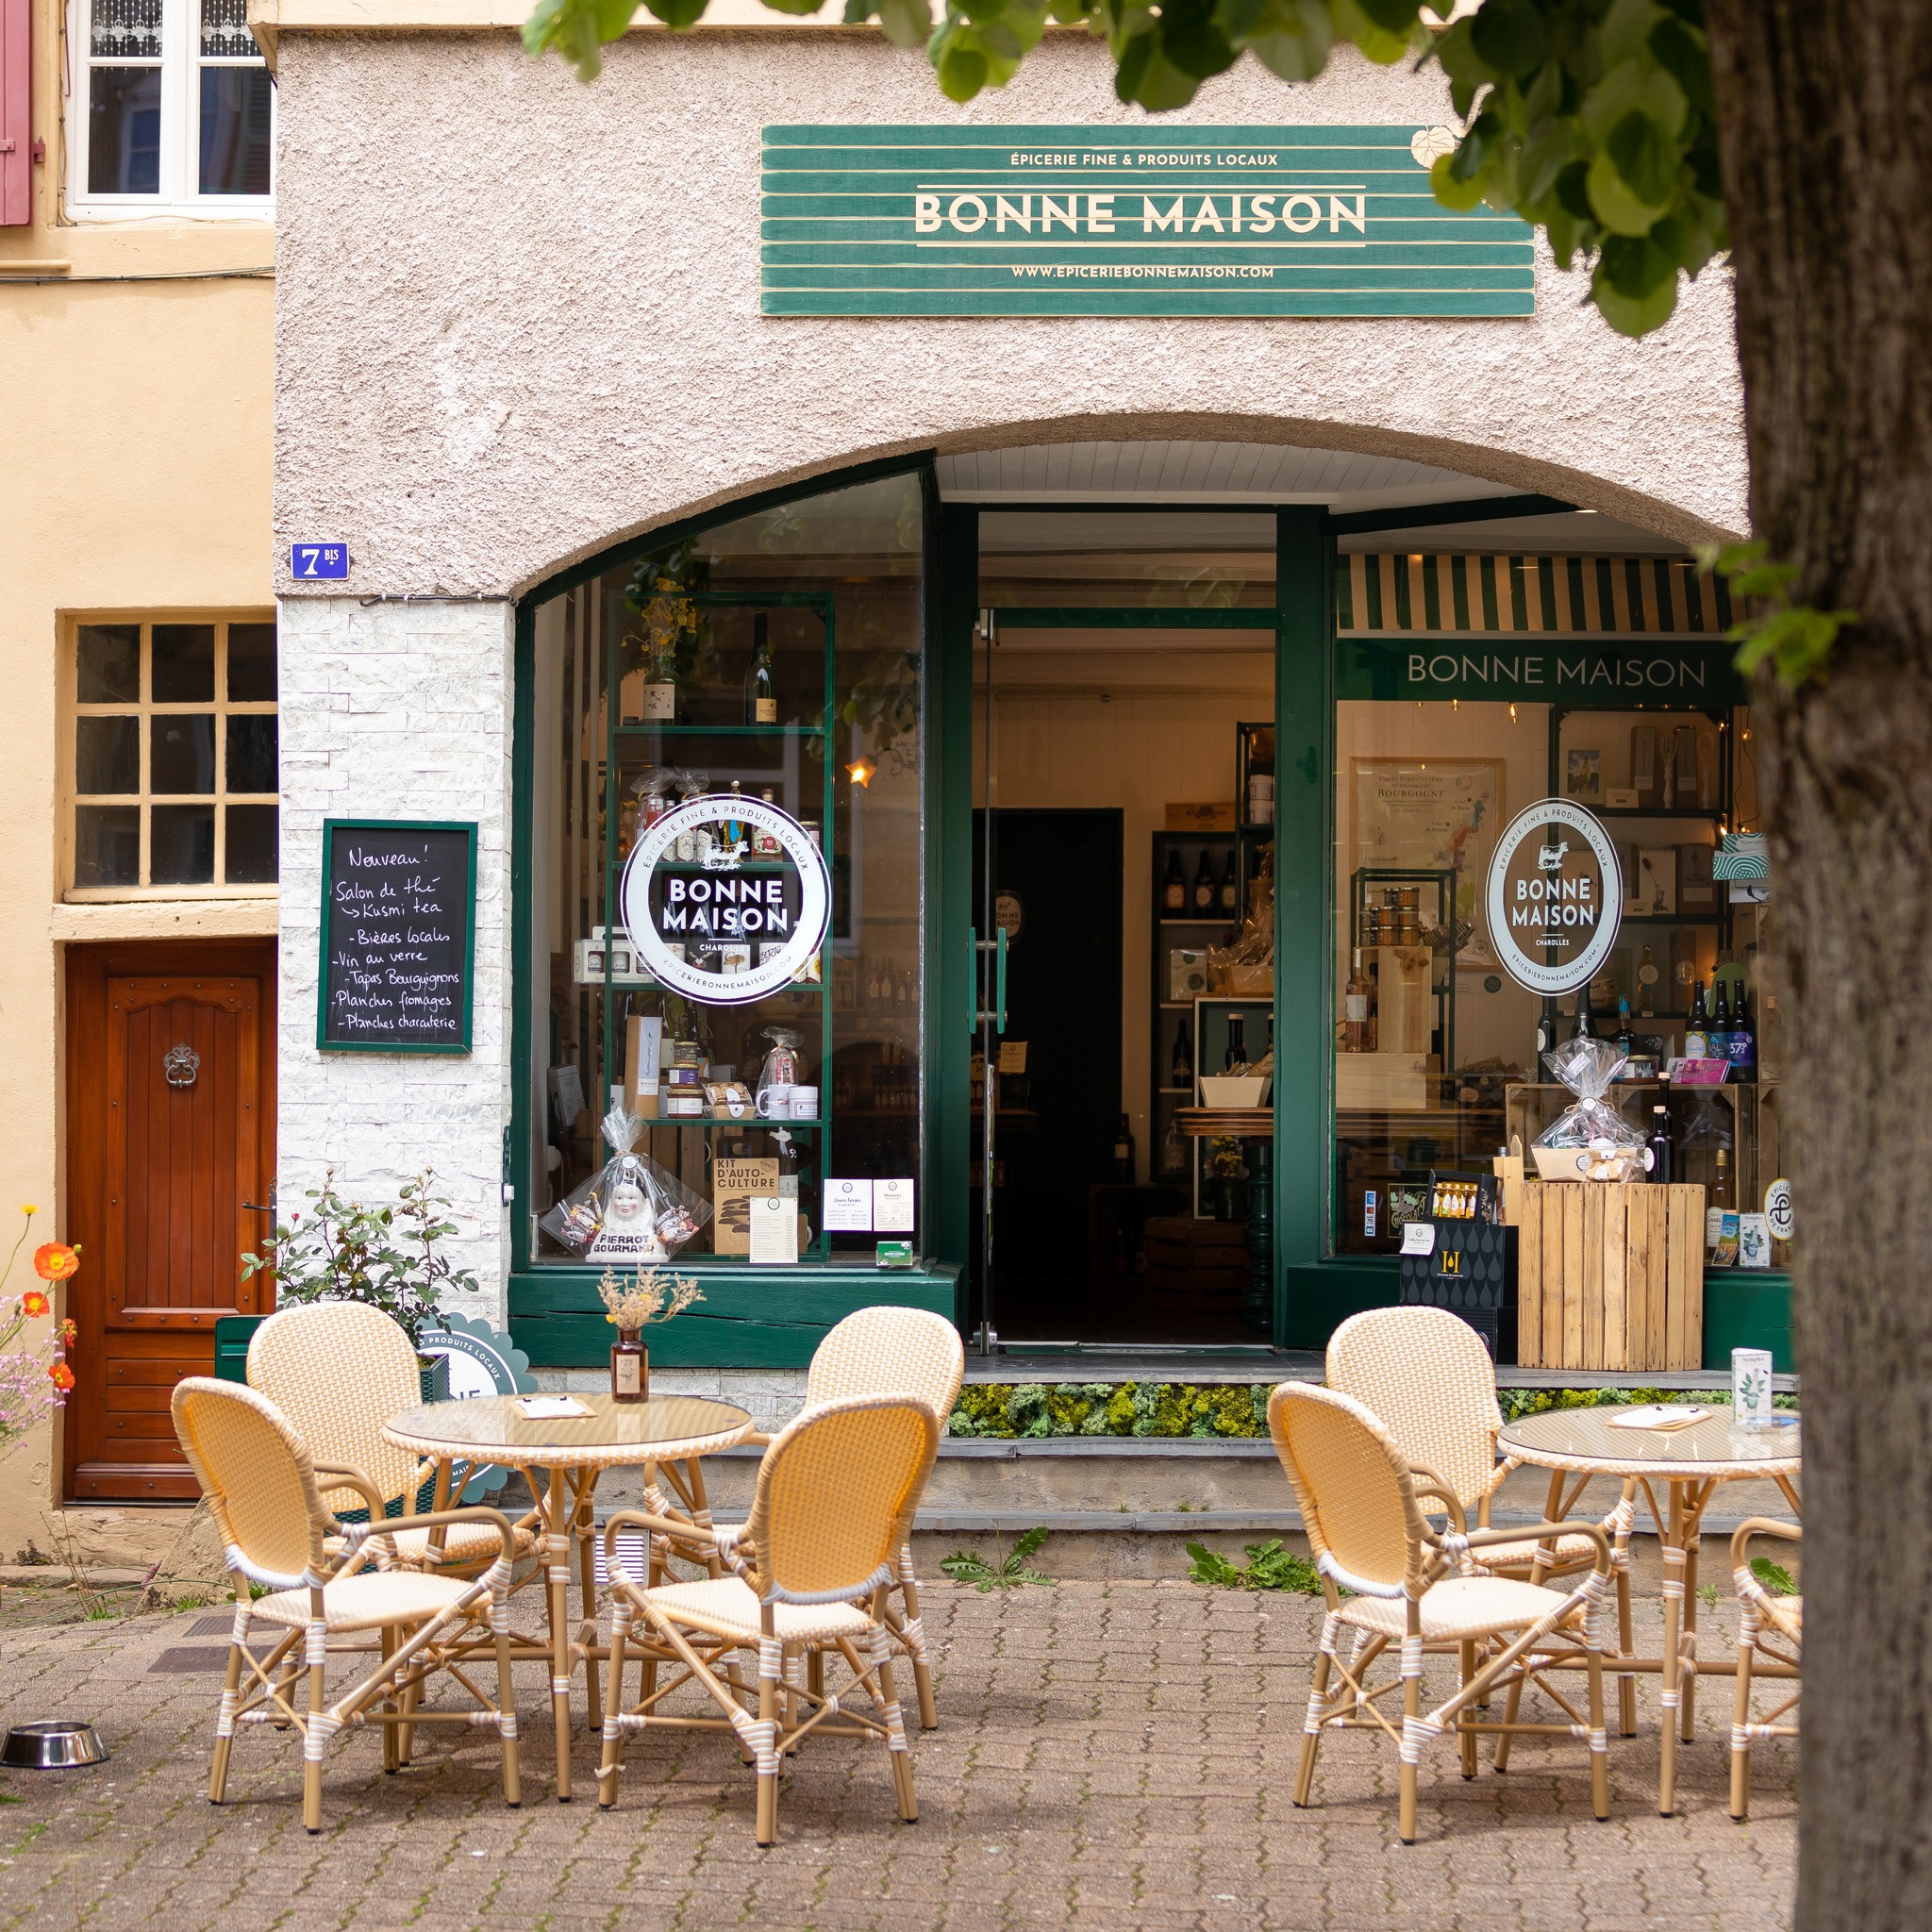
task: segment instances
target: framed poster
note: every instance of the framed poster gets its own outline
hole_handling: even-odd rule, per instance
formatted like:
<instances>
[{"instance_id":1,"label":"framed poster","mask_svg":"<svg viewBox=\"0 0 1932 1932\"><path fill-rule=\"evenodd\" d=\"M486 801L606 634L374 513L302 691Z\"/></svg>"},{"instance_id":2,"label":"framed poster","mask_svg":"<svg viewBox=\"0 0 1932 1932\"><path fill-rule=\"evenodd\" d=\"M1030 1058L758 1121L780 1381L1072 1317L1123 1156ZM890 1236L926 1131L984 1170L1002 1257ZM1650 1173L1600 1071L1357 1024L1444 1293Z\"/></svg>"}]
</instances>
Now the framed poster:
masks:
<instances>
[{"instance_id":1,"label":"framed poster","mask_svg":"<svg viewBox=\"0 0 1932 1932\"><path fill-rule=\"evenodd\" d=\"M1458 950L1460 963L1478 966L1495 963L1482 911L1482 885L1505 810L1505 759L1386 757L1351 759L1353 867L1457 870L1457 916L1469 924L1469 937Z\"/></svg>"}]
</instances>

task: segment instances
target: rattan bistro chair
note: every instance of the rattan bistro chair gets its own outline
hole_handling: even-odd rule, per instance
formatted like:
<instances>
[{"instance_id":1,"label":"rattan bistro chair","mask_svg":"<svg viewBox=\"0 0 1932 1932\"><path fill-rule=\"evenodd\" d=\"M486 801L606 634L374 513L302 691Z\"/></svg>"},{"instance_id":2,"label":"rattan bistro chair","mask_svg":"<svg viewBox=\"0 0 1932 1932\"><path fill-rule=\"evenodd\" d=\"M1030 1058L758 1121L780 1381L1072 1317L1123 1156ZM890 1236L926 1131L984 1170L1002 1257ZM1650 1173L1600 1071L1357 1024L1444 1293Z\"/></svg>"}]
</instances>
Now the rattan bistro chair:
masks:
<instances>
[{"instance_id":1,"label":"rattan bistro chair","mask_svg":"<svg viewBox=\"0 0 1932 1932\"><path fill-rule=\"evenodd\" d=\"M1802 1664L1803 1597L1774 1595L1751 1573L1749 1544L1754 1536L1771 1536L1798 1543L1802 1534L1797 1524L1755 1517L1740 1524L1731 1539L1734 1579L1740 1601L1740 1620L1731 1747L1730 1816L1740 1823L1748 1817L1751 1744L1757 1740L1797 1737L1796 1709L1800 1700L1797 1690L1757 1721L1751 1719L1751 1696L1754 1675L1795 1684Z\"/></svg>"},{"instance_id":2,"label":"rattan bistro chair","mask_svg":"<svg viewBox=\"0 0 1932 1932\"><path fill-rule=\"evenodd\" d=\"M900 1396L850 1396L806 1410L775 1437L762 1459L748 1524L716 1530L716 1550L733 1574L642 1589L615 1566L616 1536L626 1527L688 1537L690 1526L640 1510L614 1513L606 1525L606 1552L614 1602L598 1796L601 1807L614 1805L625 1734L659 1726L731 1729L757 1766L757 1842L774 1843L781 1760L810 1734L876 1738L886 1744L901 1819L918 1818L908 1740L891 1671L894 1646L881 1612L897 1574L896 1558L936 1454L941 1421L929 1406ZM625 1709L622 1698L626 1641L640 1623L639 1639L673 1668L661 1687L648 1671L641 1702ZM673 1691L694 1681L720 1707L718 1718L667 1716L659 1707ZM741 1650L757 1656L757 1713L745 1707L743 1690L718 1674ZM835 1696L805 1665L832 1655L843 1658L853 1683ZM851 1700L858 1690L873 1700L875 1715L860 1711Z\"/></svg>"},{"instance_id":3,"label":"rattan bistro chair","mask_svg":"<svg viewBox=\"0 0 1932 1932\"><path fill-rule=\"evenodd\" d=\"M1346 1320L1331 1335L1326 1353L1326 1385L1357 1399L1380 1421L1416 1475L1455 1498L1466 1522L1488 1532L1492 1498L1518 1463L1512 1457L1498 1462L1495 1444L1503 1424L1492 1360L1477 1331L1447 1309L1413 1305L1363 1311ZM1541 1583L1590 1570L1596 1558L1596 1542L1581 1533L1540 1541L1520 1531L1465 1557L1465 1573ZM1633 1516L1630 1502L1622 1499L1600 1525L1611 1542L1620 1648L1627 1656L1632 1641L1628 1539ZM1626 1737L1636 1729L1635 1678L1624 1673L1618 1678L1620 1728ZM1507 1742L1498 1761L1507 1765Z\"/></svg>"},{"instance_id":4,"label":"rattan bistro chair","mask_svg":"<svg viewBox=\"0 0 1932 1932\"><path fill-rule=\"evenodd\" d=\"M830 1328L815 1350L808 1372L807 1410L848 1396L905 1394L925 1403L944 1422L956 1405L963 1380L964 1359L959 1335L951 1321L931 1310L882 1306L857 1310ZM911 1660L921 1727L935 1730L938 1723L930 1663L921 1618L919 1591L910 1545L910 1518L907 1535L897 1554L895 1580L882 1613L894 1640ZM753 1435L751 1442L769 1443L770 1436Z\"/></svg>"},{"instance_id":5,"label":"rattan bistro chair","mask_svg":"<svg viewBox=\"0 0 1932 1932\"><path fill-rule=\"evenodd\" d=\"M1474 1776L1478 1735L1521 1732L1581 1737L1588 1744L1593 1814L1607 1817L1607 1738L1604 1724L1599 1618L1609 1587L1610 1551L1602 1528L1592 1524L1538 1524L1535 1535L1579 1534L1593 1542L1597 1559L1585 1578L1567 1593L1515 1579L1457 1574L1462 1557L1495 1547L1514 1536L1510 1530L1463 1533L1457 1499L1414 1474L1386 1429L1361 1403L1330 1389L1286 1382L1274 1390L1269 1407L1270 1432L1297 1500L1327 1599L1292 1802L1308 1805L1321 1737L1329 1727L1379 1729L1397 1746L1400 1758L1399 1833L1405 1844L1415 1841L1418 1771L1423 1745L1452 1734L1459 1744L1463 1776ZM1573 1721L1564 1724L1478 1721L1476 1707L1494 1689L1553 1666L1580 1662L1587 1668L1588 1719L1543 1684ZM1424 1715L1422 1707L1424 1659L1431 1652L1457 1657L1460 1681L1455 1693ZM1399 1675L1371 1688L1368 1668L1391 1644L1399 1655ZM1447 1504L1452 1526L1439 1534L1426 1522L1422 1498ZM1404 1704L1399 1723L1377 1707L1399 1685ZM1346 1662L1337 1649L1342 1629L1357 1633Z\"/></svg>"},{"instance_id":6,"label":"rattan bistro chair","mask_svg":"<svg viewBox=\"0 0 1932 1932\"><path fill-rule=\"evenodd\" d=\"M358 1507L370 1489L382 1500L377 1515L399 1504L402 1519L415 1519L420 1493L439 1468L385 1440L382 1425L423 1402L418 1357L404 1328L379 1309L350 1302L325 1302L282 1308L263 1322L251 1338L247 1358L247 1382L275 1405L308 1447L321 1479L324 1500L336 1508ZM489 1524L458 1521L435 1529L398 1524L372 1540L371 1554L379 1567L472 1574L496 1557L496 1538ZM529 1530L517 1529L515 1555L527 1557L535 1547ZM434 1499L440 1507L448 1501L440 1486Z\"/></svg>"},{"instance_id":7,"label":"rattan bistro chair","mask_svg":"<svg viewBox=\"0 0 1932 1932\"><path fill-rule=\"evenodd\" d=\"M453 1724L494 1729L500 1740L506 1800L513 1807L521 1801L507 1604L514 1538L508 1519L492 1509L475 1508L426 1515L423 1525L487 1529L497 1552L485 1575L469 1581L418 1573L367 1571L370 1524L341 1525L323 1504L309 1453L274 1404L258 1392L226 1381L190 1377L175 1386L171 1406L175 1431L210 1507L239 1584L208 1790L210 1803L223 1802L236 1725L247 1723L294 1726L304 1740L304 1824L312 1834L322 1828L322 1767L330 1739L344 1726L382 1726L385 1770L397 1769L397 1733L408 1724ZM325 1684L332 1634L377 1633L374 1665L331 1703ZM458 1711L409 1709L426 1681L440 1670L454 1674L482 1707ZM461 1665L478 1659L478 1631L495 1653L497 1702L483 1700ZM251 1629L259 1623L275 1639L263 1655L250 1647ZM306 1706L297 1700L297 1644L308 1679ZM332 1560L324 1544L340 1536L341 1554ZM249 1585L272 1592L251 1602Z\"/></svg>"}]
</instances>

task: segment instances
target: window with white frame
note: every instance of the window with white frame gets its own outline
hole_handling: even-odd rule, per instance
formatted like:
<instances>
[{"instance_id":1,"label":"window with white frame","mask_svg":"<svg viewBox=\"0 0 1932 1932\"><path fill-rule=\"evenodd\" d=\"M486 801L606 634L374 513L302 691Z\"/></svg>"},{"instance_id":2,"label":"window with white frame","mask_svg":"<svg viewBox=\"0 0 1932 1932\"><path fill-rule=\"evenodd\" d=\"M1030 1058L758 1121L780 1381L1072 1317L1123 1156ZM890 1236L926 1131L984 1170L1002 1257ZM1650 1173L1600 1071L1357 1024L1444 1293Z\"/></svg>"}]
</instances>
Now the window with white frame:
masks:
<instances>
[{"instance_id":1,"label":"window with white frame","mask_svg":"<svg viewBox=\"0 0 1932 1932\"><path fill-rule=\"evenodd\" d=\"M278 875L278 740L276 626L273 621L126 621L79 624L70 659L68 896L77 899L255 894L274 891Z\"/></svg>"},{"instance_id":2,"label":"window with white frame","mask_svg":"<svg viewBox=\"0 0 1932 1932\"><path fill-rule=\"evenodd\" d=\"M262 57L246 25L246 0L75 0L69 42L76 59L70 179L75 208L103 214L181 210L198 213L266 214L271 208L274 89Z\"/></svg>"}]
</instances>

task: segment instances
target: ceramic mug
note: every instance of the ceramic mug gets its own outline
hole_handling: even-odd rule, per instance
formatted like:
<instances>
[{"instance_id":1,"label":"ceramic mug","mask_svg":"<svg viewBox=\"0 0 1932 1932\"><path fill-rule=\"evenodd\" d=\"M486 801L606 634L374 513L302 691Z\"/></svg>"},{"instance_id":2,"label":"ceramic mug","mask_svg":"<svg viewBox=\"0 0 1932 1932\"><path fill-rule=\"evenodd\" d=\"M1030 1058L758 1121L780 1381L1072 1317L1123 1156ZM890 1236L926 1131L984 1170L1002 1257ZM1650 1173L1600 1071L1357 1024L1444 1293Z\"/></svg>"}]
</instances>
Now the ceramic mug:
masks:
<instances>
[{"instance_id":1,"label":"ceramic mug","mask_svg":"<svg viewBox=\"0 0 1932 1932\"><path fill-rule=\"evenodd\" d=\"M757 1110L758 1117L766 1119L783 1119L791 1117L791 1106L794 1090L791 1085L772 1084L760 1089L757 1095Z\"/></svg>"},{"instance_id":2,"label":"ceramic mug","mask_svg":"<svg viewBox=\"0 0 1932 1932\"><path fill-rule=\"evenodd\" d=\"M802 1120L815 1120L818 1112L819 1090L815 1087L799 1085L791 1089L791 1113L792 1118Z\"/></svg>"}]
</instances>

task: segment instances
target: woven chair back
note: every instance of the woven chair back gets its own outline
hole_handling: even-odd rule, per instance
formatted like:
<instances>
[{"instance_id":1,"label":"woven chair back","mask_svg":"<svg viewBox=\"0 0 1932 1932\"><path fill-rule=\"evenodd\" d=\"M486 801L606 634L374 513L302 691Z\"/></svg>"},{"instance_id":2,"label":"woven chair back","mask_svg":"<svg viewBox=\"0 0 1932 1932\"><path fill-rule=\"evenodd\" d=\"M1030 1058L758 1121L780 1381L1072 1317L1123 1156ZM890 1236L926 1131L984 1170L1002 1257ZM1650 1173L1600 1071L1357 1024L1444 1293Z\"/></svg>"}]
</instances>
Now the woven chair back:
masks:
<instances>
[{"instance_id":1,"label":"woven chair back","mask_svg":"<svg viewBox=\"0 0 1932 1932\"><path fill-rule=\"evenodd\" d=\"M236 1547L254 1569L284 1578L321 1573L324 1561L323 1539L329 1525L307 1448L273 1403L257 1391L227 1381L198 1377L176 1383L170 1404L176 1435L208 1499L225 1544Z\"/></svg>"},{"instance_id":2,"label":"woven chair back","mask_svg":"<svg viewBox=\"0 0 1932 1932\"><path fill-rule=\"evenodd\" d=\"M1274 1390L1268 1408L1271 1434L1296 1497L1306 1528L1318 1558L1324 1553L1351 1575L1374 1585L1393 1586L1419 1579L1421 1541L1427 1526L1414 1496L1407 1463L1376 1417L1351 1396L1307 1384L1283 1383Z\"/></svg>"},{"instance_id":3,"label":"woven chair back","mask_svg":"<svg viewBox=\"0 0 1932 1932\"><path fill-rule=\"evenodd\" d=\"M402 1411L422 1404L417 1353L400 1325L380 1310L354 1302L325 1302L288 1307L270 1316L252 1336L247 1357L247 1381L281 1409L318 1464L353 1467L370 1479L387 1503L405 1497L405 1509L413 1509L418 1458L383 1439L382 1426ZM366 1506L360 1492L338 1487L325 1492L335 1507L351 1510Z\"/></svg>"},{"instance_id":4,"label":"woven chair back","mask_svg":"<svg viewBox=\"0 0 1932 1932\"><path fill-rule=\"evenodd\" d=\"M932 1468L939 1439L939 1420L932 1407L904 1395L846 1397L804 1411L774 1438L762 1459L747 1530L754 1547L761 1592L804 1601L844 1599L887 1577Z\"/></svg>"},{"instance_id":5,"label":"woven chair back","mask_svg":"<svg viewBox=\"0 0 1932 1932\"><path fill-rule=\"evenodd\" d=\"M828 1331L813 1354L808 1374L807 1407L816 1407L850 1395L909 1394L927 1404L943 1420L952 1414L963 1379L963 1348L953 1323L932 1310L876 1306L853 1312Z\"/></svg>"},{"instance_id":6,"label":"woven chair back","mask_svg":"<svg viewBox=\"0 0 1932 1932\"><path fill-rule=\"evenodd\" d=\"M1412 1306L1368 1310L1349 1318L1331 1336L1326 1354L1326 1386L1354 1397L1379 1420L1406 1459L1441 1476L1469 1513L1488 1494L1495 1476L1495 1436L1501 1425L1493 1366L1482 1340L1470 1325L1444 1308Z\"/></svg>"}]
</instances>

